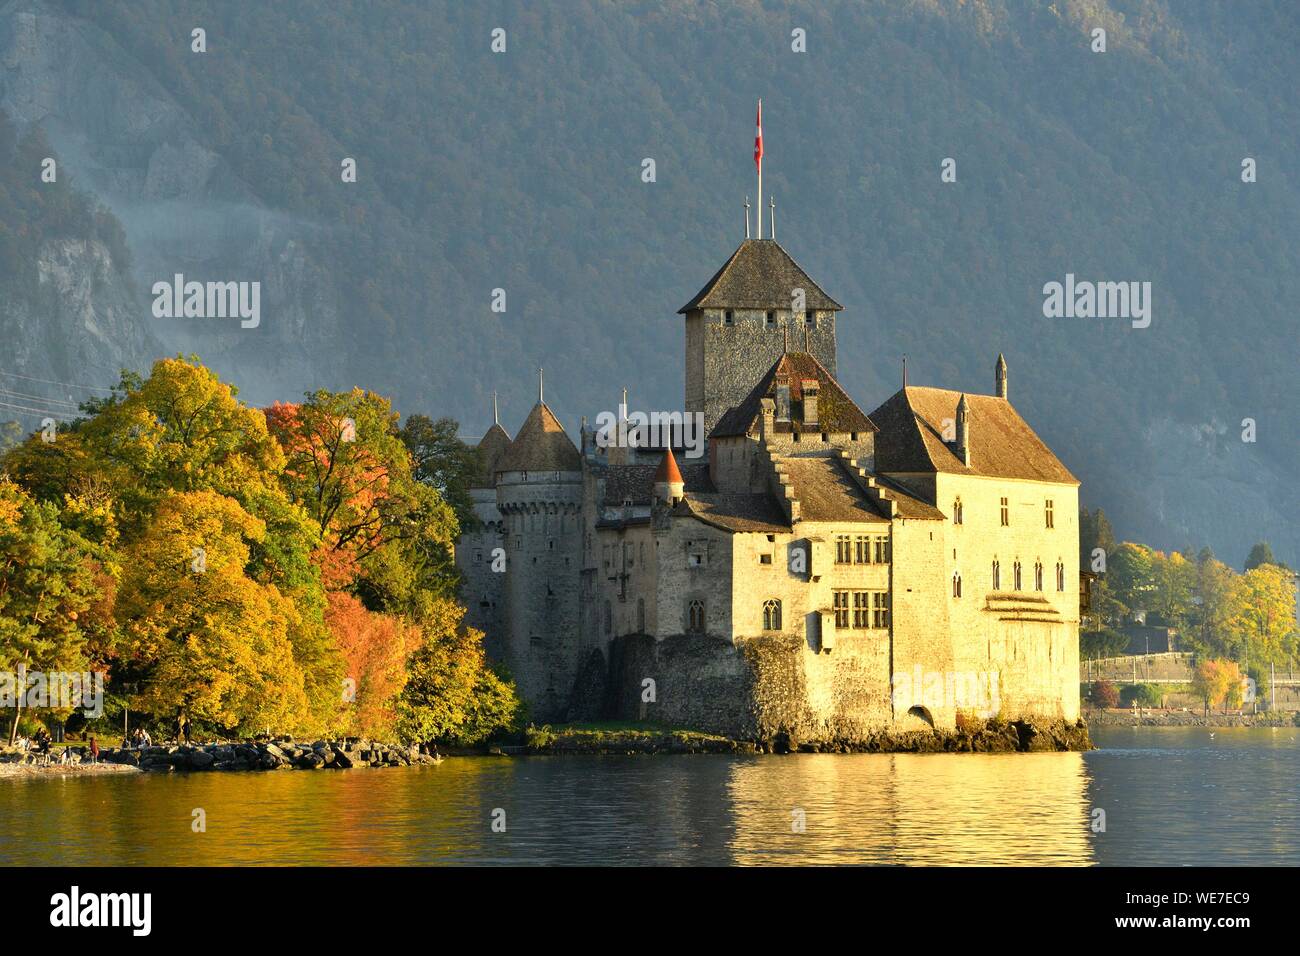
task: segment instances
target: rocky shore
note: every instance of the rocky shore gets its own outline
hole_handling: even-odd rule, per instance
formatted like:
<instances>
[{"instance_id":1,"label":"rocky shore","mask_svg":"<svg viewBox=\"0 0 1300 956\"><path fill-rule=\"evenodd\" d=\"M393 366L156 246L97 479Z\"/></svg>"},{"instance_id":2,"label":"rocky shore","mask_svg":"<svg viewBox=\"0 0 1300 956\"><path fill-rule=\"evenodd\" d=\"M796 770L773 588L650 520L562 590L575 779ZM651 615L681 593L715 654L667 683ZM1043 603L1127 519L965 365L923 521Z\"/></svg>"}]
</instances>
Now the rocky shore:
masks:
<instances>
[{"instance_id":1,"label":"rocky shore","mask_svg":"<svg viewBox=\"0 0 1300 956\"><path fill-rule=\"evenodd\" d=\"M1097 727L1125 727L1140 726L1163 727L1300 727L1300 712L1285 712L1229 714L1181 711L1142 710L1136 713L1130 709L1090 710L1085 715L1090 725Z\"/></svg>"},{"instance_id":2,"label":"rocky shore","mask_svg":"<svg viewBox=\"0 0 1300 956\"><path fill-rule=\"evenodd\" d=\"M123 771L166 772L183 771L236 771L298 769L305 770L408 766L437 762L419 747L395 745L359 739L332 741L296 742L292 738L284 737L268 741L228 742L205 744L166 744L137 749L108 748L101 750L98 764L91 765L81 748L72 749L67 763L56 762L38 766L38 758L34 754L11 751L0 753L0 768L6 768L10 775L19 772L49 772L90 771L103 767Z\"/></svg>"},{"instance_id":3,"label":"rocky shore","mask_svg":"<svg viewBox=\"0 0 1300 956\"><path fill-rule=\"evenodd\" d=\"M1084 751L1093 749L1086 723L1016 721L1012 722L993 719L977 727L951 731L881 732L854 739L807 741L782 732L767 740L745 741L685 731L652 731L632 728L600 730L529 728L523 746L494 748L495 752L507 755L635 754L772 753L988 753Z\"/></svg>"}]
</instances>

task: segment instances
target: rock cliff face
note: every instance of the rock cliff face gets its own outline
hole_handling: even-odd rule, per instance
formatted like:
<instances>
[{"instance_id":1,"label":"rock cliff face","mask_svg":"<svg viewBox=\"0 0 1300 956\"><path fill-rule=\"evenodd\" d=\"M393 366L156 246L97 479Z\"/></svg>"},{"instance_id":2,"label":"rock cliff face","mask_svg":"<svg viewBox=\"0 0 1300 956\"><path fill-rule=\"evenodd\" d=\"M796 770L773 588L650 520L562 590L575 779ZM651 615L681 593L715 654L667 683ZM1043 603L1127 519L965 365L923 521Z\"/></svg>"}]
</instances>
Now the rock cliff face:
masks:
<instances>
[{"instance_id":1,"label":"rock cliff face","mask_svg":"<svg viewBox=\"0 0 1300 956\"><path fill-rule=\"evenodd\" d=\"M153 357L159 346L138 319L138 299L128 278L117 271L105 245L95 240L61 239L44 242L37 261L38 285L34 289L23 283L0 276L0 340L3 344L3 368L30 376L59 381L116 382L120 368L134 368ZM67 390L57 396L63 401L80 402L91 395L83 390ZM40 394L55 397L58 388L40 386ZM24 404L22 399L11 396L10 404Z\"/></svg>"},{"instance_id":2,"label":"rock cliff face","mask_svg":"<svg viewBox=\"0 0 1300 956\"><path fill-rule=\"evenodd\" d=\"M101 250L60 242L41 254L42 301L18 307L0 306L0 329L18 343L15 358L22 374L93 384L112 384L121 366L143 369L160 354L196 353L254 403L268 403L339 379L343 352L337 340L339 316L333 278L309 248L317 226L265 207L219 155L204 143L205 133L149 74L96 26L68 16L56 6L33 0L0 7L0 106L20 133L36 125L42 128L59 162L59 172L102 203L123 225L131 254L130 276L114 275ZM261 323L254 329L224 318L158 319L152 314L152 285L180 273L188 280L261 282Z\"/></svg>"}]
</instances>

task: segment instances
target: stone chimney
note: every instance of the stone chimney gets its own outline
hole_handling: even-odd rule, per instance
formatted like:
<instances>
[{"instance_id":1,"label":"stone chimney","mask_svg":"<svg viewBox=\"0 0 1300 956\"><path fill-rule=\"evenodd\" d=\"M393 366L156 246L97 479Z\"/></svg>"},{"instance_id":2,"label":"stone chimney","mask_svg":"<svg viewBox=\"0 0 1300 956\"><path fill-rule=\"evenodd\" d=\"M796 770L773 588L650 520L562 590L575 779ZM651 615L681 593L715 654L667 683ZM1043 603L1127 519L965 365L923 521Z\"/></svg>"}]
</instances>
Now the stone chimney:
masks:
<instances>
[{"instance_id":1,"label":"stone chimney","mask_svg":"<svg viewBox=\"0 0 1300 956\"><path fill-rule=\"evenodd\" d=\"M775 401L770 398L762 398L760 401L761 411L760 442L764 444L775 440Z\"/></svg>"},{"instance_id":2,"label":"stone chimney","mask_svg":"<svg viewBox=\"0 0 1300 956\"><path fill-rule=\"evenodd\" d=\"M803 419L802 424L810 431L816 431L818 423L818 404L819 382L815 379L801 381Z\"/></svg>"},{"instance_id":3,"label":"stone chimney","mask_svg":"<svg viewBox=\"0 0 1300 956\"><path fill-rule=\"evenodd\" d=\"M1008 399L1007 378L1007 366L1002 353L999 353L995 369L995 395L1000 398L1004 399Z\"/></svg>"}]
</instances>

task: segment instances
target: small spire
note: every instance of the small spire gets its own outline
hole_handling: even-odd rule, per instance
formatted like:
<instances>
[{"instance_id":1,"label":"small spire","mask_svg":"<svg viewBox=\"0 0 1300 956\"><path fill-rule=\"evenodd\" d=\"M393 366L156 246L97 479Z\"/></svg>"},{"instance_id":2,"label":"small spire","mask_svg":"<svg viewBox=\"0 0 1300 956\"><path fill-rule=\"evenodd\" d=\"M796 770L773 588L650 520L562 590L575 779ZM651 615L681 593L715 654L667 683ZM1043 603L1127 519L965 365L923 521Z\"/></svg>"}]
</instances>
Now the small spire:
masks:
<instances>
[{"instance_id":1,"label":"small spire","mask_svg":"<svg viewBox=\"0 0 1300 956\"><path fill-rule=\"evenodd\" d=\"M749 198L746 194L744 206L745 208L745 237L747 240L751 238L750 227L750 203Z\"/></svg>"},{"instance_id":2,"label":"small spire","mask_svg":"<svg viewBox=\"0 0 1300 956\"><path fill-rule=\"evenodd\" d=\"M539 381L539 404L544 404L544 368L539 367L538 371Z\"/></svg>"},{"instance_id":3,"label":"small spire","mask_svg":"<svg viewBox=\"0 0 1300 956\"><path fill-rule=\"evenodd\" d=\"M907 388L907 357L905 353L902 358L902 384L904 389Z\"/></svg>"},{"instance_id":4,"label":"small spire","mask_svg":"<svg viewBox=\"0 0 1300 956\"><path fill-rule=\"evenodd\" d=\"M774 197L769 196L769 211L770 209L769 222L770 238L775 241L775 204Z\"/></svg>"},{"instance_id":5,"label":"small spire","mask_svg":"<svg viewBox=\"0 0 1300 956\"><path fill-rule=\"evenodd\" d=\"M494 425L499 425L498 400L497 392L494 389L493 396L493 413Z\"/></svg>"},{"instance_id":6,"label":"small spire","mask_svg":"<svg viewBox=\"0 0 1300 956\"><path fill-rule=\"evenodd\" d=\"M995 396L1005 399L1008 397L1007 380L1007 366L1003 354L999 353L995 369Z\"/></svg>"}]
</instances>

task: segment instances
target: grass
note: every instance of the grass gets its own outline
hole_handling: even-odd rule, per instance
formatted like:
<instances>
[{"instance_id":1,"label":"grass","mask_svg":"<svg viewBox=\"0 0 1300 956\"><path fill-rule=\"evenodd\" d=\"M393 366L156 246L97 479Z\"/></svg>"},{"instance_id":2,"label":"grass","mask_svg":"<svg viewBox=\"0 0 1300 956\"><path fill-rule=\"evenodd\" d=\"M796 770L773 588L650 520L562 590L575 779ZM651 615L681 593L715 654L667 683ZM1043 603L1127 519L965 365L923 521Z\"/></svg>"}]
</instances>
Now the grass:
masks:
<instances>
[{"instance_id":1,"label":"grass","mask_svg":"<svg viewBox=\"0 0 1300 956\"><path fill-rule=\"evenodd\" d=\"M632 739L643 740L671 737L681 740L706 740L725 741L727 737L648 721L629 722L623 721L599 721L595 722L581 722L557 725L531 726L525 731L526 743L532 747L547 747L560 738L594 744Z\"/></svg>"}]
</instances>

